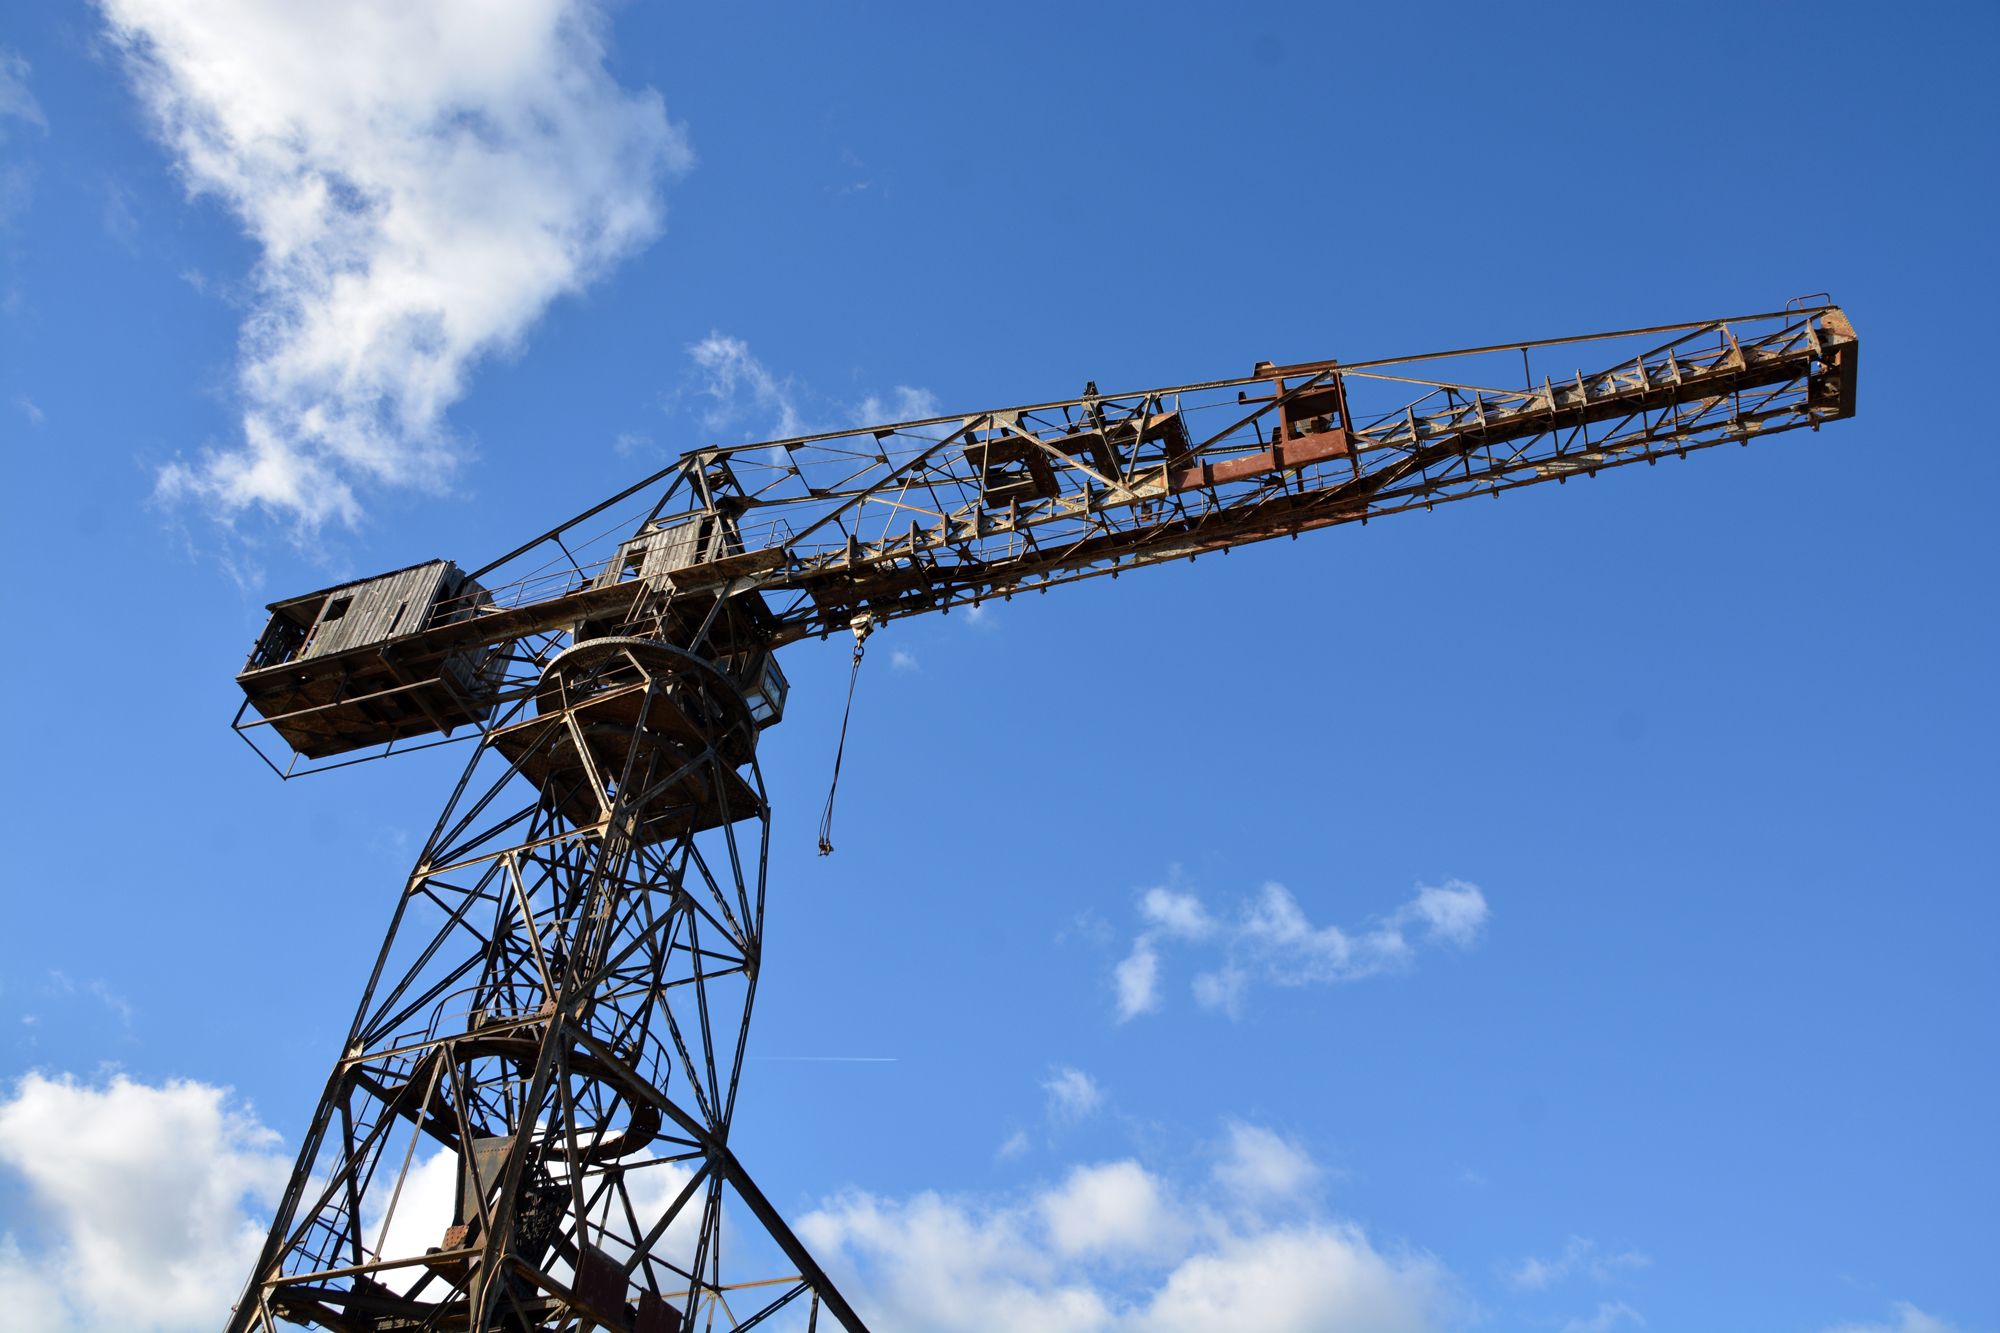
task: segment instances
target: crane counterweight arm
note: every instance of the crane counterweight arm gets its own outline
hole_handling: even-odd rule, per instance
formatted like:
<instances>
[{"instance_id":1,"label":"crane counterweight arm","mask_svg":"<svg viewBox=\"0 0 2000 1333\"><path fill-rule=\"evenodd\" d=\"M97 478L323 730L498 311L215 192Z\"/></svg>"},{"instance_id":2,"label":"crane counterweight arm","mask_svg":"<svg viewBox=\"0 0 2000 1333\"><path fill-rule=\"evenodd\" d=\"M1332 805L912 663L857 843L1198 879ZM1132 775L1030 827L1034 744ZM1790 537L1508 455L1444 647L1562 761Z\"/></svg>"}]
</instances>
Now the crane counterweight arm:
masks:
<instances>
[{"instance_id":1,"label":"crane counterweight arm","mask_svg":"<svg viewBox=\"0 0 2000 1333\"><path fill-rule=\"evenodd\" d=\"M484 569L512 580L488 587L440 561L432 600L386 620L414 570L274 603L272 625L239 679L257 716L239 727L273 726L297 753L314 760L479 723L496 703L531 688L548 656L569 641L616 633L662 639L755 674L777 646L865 619L886 621L1278 537L1734 443L1854 415L1859 341L1841 309L1826 305L1744 317L1371 362L1260 363L1244 378L1050 402L768 442L702 449ZM1530 354L1572 348L1589 364L1509 386ZM343 618L358 606L377 619L372 632Z\"/></svg>"}]
</instances>

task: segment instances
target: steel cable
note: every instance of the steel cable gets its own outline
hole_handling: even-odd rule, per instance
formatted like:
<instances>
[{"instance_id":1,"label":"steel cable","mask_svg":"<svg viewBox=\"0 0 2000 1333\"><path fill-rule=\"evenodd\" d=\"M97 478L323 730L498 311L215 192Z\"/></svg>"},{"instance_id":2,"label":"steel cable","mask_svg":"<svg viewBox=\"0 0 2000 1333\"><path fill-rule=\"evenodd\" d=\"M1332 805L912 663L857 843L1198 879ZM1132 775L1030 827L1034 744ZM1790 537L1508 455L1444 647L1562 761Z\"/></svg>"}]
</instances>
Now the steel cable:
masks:
<instances>
[{"instance_id":1,"label":"steel cable","mask_svg":"<svg viewBox=\"0 0 2000 1333\"><path fill-rule=\"evenodd\" d=\"M858 674L863 659L865 639L872 628L872 618L858 617L853 627L856 639L851 668L850 681L828 798L819 828L818 847L820 856L830 855L835 849L830 841L835 798L844 754L844 747Z\"/></svg>"}]
</instances>

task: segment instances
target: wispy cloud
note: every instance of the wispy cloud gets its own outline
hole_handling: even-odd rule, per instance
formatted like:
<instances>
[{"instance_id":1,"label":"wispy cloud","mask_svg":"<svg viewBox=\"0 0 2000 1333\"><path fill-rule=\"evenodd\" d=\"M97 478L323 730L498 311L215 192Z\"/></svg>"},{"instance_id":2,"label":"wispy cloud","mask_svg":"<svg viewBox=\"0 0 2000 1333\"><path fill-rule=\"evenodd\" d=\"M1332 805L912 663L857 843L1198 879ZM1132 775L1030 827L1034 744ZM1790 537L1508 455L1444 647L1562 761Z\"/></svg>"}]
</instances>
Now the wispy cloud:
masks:
<instances>
[{"instance_id":1,"label":"wispy cloud","mask_svg":"<svg viewBox=\"0 0 2000 1333\"><path fill-rule=\"evenodd\" d=\"M128 253L138 255L141 223L134 206L133 191L113 179L103 183L104 201L100 214L102 231Z\"/></svg>"},{"instance_id":2,"label":"wispy cloud","mask_svg":"<svg viewBox=\"0 0 2000 1333\"><path fill-rule=\"evenodd\" d=\"M132 1005L126 998L113 992L103 980L91 982L90 991L105 1007L118 1016L125 1027L130 1028L134 1012Z\"/></svg>"},{"instance_id":3,"label":"wispy cloud","mask_svg":"<svg viewBox=\"0 0 2000 1333\"><path fill-rule=\"evenodd\" d=\"M201 497L223 517L260 505L306 529L360 518L359 487L442 488L467 452L443 421L482 356L515 349L552 300L581 289L660 232L659 183L693 163L683 132L669 121L658 93L621 89L604 69L603 17L594 5L532 0L498 6L462 0L425 4L264 5L244 0L102 0L107 27L155 127L192 194L219 198L259 248L254 306L242 331L237 385L242 404L242 444L171 464L159 476L162 498Z\"/></svg>"},{"instance_id":4,"label":"wispy cloud","mask_svg":"<svg viewBox=\"0 0 2000 1333\"><path fill-rule=\"evenodd\" d=\"M704 377L699 393L708 400L698 415L702 426L711 431L741 430L744 439L790 437L809 433L798 403L798 389L792 377L779 377L751 352L747 342L712 330L708 337L689 347L687 352Z\"/></svg>"},{"instance_id":5,"label":"wispy cloud","mask_svg":"<svg viewBox=\"0 0 2000 1333\"><path fill-rule=\"evenodd\" d=\"M905 672L918 672L922 669L915 655L903 649L895 649L891 655L891 665L894 670Z\"/></svg>"},{"instance_id":6,"label":"wispy cloud","mask_svg":"<svg viewBox=\"0 0 2000 1333\"><path fill-rule=\"evenodd\" d=\"M1324 1174L1304 1148L1264 1127L1233 1121L1227 1124L1227 1150L1212 1170L1215 1179L1236 1196L1253 1202L1294 1197Z\"/></svg>"},{"instance_id":7,"label":"wispy cloud","mask_svg":"<svg viewBox=\"0 0 2000 1333\"><path fill-rule=\"evenodd\" d=\"M1939 1317L1928 1314L1909 1302L1898 1301L1891 1304L1896 1317L1893 1322L1878 1324L1847 1323L1828 1329L1825 1333L1958 1333L1957 1326Z\"/></svg>"},{"instance_id":8,"label":"wispy cloud","mask_svg":"<svg viewBox=\"0 0 2000 1333\"><path fill-rule=\"evenodd\" d=\"M1150 934L1143 934L1136 938L1130 953L1113 967L1113 982L1119 1019L1124 1021L1160 1007L1160 957Z\"/></svg>"},{"instance_id":9,"label":"wispy cloud","mask_svg":"<svg viewBox=\"0 0 2000 1333\"><path fill-rule=\"evenodd\" d=\"M887 423L920 420L940 415L940 408L933 394L929 390L898 385L886 398L870 394L850 412L851 423L858 427Z\"/></svg>"},{"instance_id":10,"label":"wispy cloud","mask_svg":"<svg viewBox=\"0 0 2000 1333\"><path fill-rule=\"evenodd\" d=\"M886 397L872 394L853 404L819 396L794 376L777 372L755 354L746 340L714 330L705 338L686 348L696 370L694 418L704 431L746 441L788 438L807 434L929 418L940 414L935 398L928 390L898 385ZM672 396L666 410L672 411L681 394Z\"/></svg>"},{"instance_id":11,"label":"wispy cloud","mask_svg":"<svg viewBox=\"0 0 2000 1333\"><path fill-rule=\"evenodd\" d=\"M49 128L46 116L28 85L33 68L23 56L9 48L0 48L0 144L7 144L22 126L46 134ZM32 200L34 188L34 170L27 161L11 157L0 164L0 225L4 225L27 210Z\"/></svg>"},{"instance_id":12,"label":"wispy cloud","mask_svg":"<svg viewBox=\"0 0 2000 1333\"><path fill-rule=\"evenodd\" d=\"M1196 975L1190 987L1200 1006L1239 1015L1252 981L1261 978L1280 985L1350 981L1411 966L1420 943L1466 950L1476 945L1491 912L1478 886L1454 879L1440 886L1419 886L1415 896L1391 913L1352 933L1336 926L1314 927L1286 886L1267 882L1258 896L1227 917L1213 914L1195 892L1173 887L1155 887L1142 893L1137 910L1143 923L1126 958L1114 966L1112 976L1118 1019L1122 1022L1162 1007L1163 945L1220 945L1225 955L1219 966Z\"/></svg>"},{"instance_id":13,"label":"wispy cloud","mask_svg":"<svg viewBox=\"0 0 2000 1333\"><path fill-rule=\"evenodd\" d=\"M1622 1301L1601 1302L1594 1315L1571 1318L1562 1325L1562 1333L1606 1333L1622 1324L1629 1323L1644 1327L1646 1321L1640 1313Z\"/></svg>"},{"instance_id":14,"label":"wispy cloud","mask_svg":"<svg viewBox=\"0 0 2000 1333\"><path fill-rule=\"evenodd\" d=\"M1151 888L1141 896L1140 914L1161 933L1170 938L1189 941L1201 941L1212 937L1220 927L1195 894L1164 888Z\"/></svg>"},{"instance_id":15,"label":"wispy cloud","mask_svg":"<svg viewBox=\"0 0 2000 1333\"><path fill-rule=\"evenodd\" d=\"M1050 1118L1058 1123L1074 1122L1089 1117L1103 1104L1104 1091L1086 1072L1063 1065L1052 1070L1051 1078L1042 1085L1047 1094Z\"/></svg>"},{"instance_id":16,"label":"wispy cloud","mask_svg":"<svg viewBox=\"0 0 2000 1333\"><path fill-rule=\"evenodd\" d=\"M1530 1291L1548 1290L1572 1275L1586 1274L1600 1283L1610 1282L1622 1274L1650 1266L1651 1258L1634 1250L1608 1255L1599 1253L1593 1240L1571 1235L1559 1257L1551 1259L1530 1257L1504 1271L1509 1284L1517 1290Z\"/></svg>"},{"instance_id":17,"label":"wispy cloud","mask_svg":"<svg viewBox=\"0 0 2000 1333\"><path fill-rule=\"evenodd\" d=\"M11 131L8 121L16 121L45 133L49 125L42 108L29 87L32 66L20 53L8 48L0 48L0 142L5 142Z\"/></svg>"}]
</instances>

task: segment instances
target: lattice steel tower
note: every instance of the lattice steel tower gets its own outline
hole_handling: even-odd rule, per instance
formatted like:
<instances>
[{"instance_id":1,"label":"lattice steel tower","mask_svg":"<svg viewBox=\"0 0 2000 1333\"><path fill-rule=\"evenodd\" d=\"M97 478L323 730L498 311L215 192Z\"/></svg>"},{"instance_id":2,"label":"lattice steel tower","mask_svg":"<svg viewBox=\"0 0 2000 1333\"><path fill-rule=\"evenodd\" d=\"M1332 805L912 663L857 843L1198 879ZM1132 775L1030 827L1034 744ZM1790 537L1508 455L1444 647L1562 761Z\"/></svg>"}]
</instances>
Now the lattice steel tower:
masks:
<instances>
[{"instance_id":1,"label":"lattice steel tower","mask_svg":"<svg viewBox=\"0 0 2000 1333\"><path fill-rule=\"evenodd\" d=\"M876 623L1277 537L1758 438L1854 415L1859 343L1840 309L1798 301L1784 312L1372 362L1259 365L1245 378L1067 400L686 454L671 466L469 575L445 560L279 602L239 681L247 697L235 725L286 775L470 736L474 753L397 898L389 931L229 1330L315 1323L336 1331L628 1328L638 1333L835 1320L855 1333L865 1326L729 1150L761 952L771 820L756 744L786 706L775 650L810 634L865 633ZM1574 346L1598 369L1533 378L1529 354Z\"/></svg>"}]
</instances>

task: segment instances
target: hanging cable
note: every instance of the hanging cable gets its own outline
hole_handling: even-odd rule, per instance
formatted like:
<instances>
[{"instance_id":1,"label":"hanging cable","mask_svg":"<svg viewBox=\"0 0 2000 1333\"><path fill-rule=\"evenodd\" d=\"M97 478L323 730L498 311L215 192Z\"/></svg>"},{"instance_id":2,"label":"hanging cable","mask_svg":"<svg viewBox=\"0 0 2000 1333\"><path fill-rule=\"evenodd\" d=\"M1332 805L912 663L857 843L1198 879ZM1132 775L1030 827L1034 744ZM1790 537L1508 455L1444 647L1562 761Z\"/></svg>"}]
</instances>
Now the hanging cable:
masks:
<instances>
[{"instance_id":1,"label":"hanging cable","mask_svg":"<svg viewBox=\"0 0 2000 1333\"><path fill-rule=\"evenodd\" d=\"M864 613L853 618L849 624L855 637L849 688L829 794L820 826L818 846L820 856L830 855L835 849L830 841L835 795L840 774L849 719L855 687L863 658L865 640L874 628L872 615Z\"/></svg>"}]
</instances>

